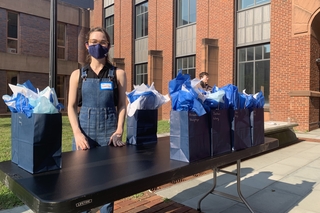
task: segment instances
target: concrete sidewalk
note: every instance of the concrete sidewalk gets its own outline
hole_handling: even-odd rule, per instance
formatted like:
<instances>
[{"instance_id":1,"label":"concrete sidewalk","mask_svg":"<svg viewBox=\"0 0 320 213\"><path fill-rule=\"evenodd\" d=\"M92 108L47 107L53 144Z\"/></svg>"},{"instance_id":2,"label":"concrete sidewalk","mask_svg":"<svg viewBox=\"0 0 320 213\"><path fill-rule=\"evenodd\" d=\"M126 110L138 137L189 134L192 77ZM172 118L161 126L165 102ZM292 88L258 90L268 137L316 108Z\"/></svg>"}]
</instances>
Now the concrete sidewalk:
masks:
<instances>
[{"instance_id":1,"label":"concrete sidewalk","mask_svg":"<svg viewBox=\"0 0 320 213\"><path fill-rule=\"evenodd\" d=\"M287 147L241 162L241 190L243 195L255 213L320 213L320 142L303 141ZM173 186L156 192L156 194L195 209L197 209L199 199L208 191L212 188L213 178L213 174L209 174L180 183ZM224 213L250 213L249 209L243 204L217 195L210 194L201 202L201 211L207 213L215 212ZM225 173L218 173L216 190L237 196L236 177ZM235 164L223 169L229 171L235 171Z\"/></svg>"},{"instance_id":2,"label":"concrete sidewalk","mask_svg":"<svg viewBox=\"0 0 320 213\"><path fill-rule=\"evenodd\" d=\"M241 163L241 189L243 195L255 213L320 213L320 142L320 129L308 132L296 132L297 137L304 140L294 144L257 157L246 160ZM213 179L211 174L206 174L193 178L169 186L153 192L157 195L166 198L197 210L197 202L206 192L212 188ZM215 195L210 194L201 202L201 211L207 213L215 212L228 213L250 213L244 204ZM218 173L217 185L216 190L222 191L237 196L236 177L225 173ZM0 213L34 213L26 206L22 206L11 209L0 211ZM224 168L224 170L233 171L237 168L234 165ZM270 126L275 125L281 125L272 123ZM269 124L266 124L267 129Z\"/></svg>"}]
</instances>

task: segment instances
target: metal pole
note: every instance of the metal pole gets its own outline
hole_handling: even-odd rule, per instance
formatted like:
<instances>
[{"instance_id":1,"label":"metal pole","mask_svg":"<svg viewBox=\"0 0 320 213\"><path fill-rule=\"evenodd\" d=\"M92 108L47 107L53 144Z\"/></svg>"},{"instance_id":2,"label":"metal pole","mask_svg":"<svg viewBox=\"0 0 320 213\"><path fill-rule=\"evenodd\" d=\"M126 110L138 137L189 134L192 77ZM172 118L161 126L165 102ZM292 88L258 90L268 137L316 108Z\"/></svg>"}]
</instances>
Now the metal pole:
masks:
<instances>
[{"instance_id":1,"label":"metal pole","mask_svg":"<svg viewBox=\"0 0 320 213\"><path fill-rule=\"evenodd\" d=\"M57 44L56 46L57 40L57 0L51 0L50 17L50 43L49 62L49 86L52 88L56 89L56 79L57 61L56 62L57 55Z\"/></svg>"}]
</instances>

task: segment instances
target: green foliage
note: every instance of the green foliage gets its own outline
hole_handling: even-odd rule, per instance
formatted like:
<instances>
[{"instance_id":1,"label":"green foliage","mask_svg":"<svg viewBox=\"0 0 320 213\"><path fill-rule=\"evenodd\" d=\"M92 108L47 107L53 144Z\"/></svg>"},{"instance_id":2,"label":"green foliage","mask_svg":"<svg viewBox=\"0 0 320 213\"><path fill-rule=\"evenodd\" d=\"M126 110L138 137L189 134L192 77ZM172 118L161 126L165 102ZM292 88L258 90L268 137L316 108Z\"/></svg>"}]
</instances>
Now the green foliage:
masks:
<instances>
[{"instance_id":1,"label":"green foliage","mask_svg":"<svg viewBox=\"0 0 320 213\"><path fill-rule=\"evenodd\" d=\"M11 117L6 117L4 118L0 118L0 130L1 134L0 147L0 162L5 161L11 160ZM0 182L0 209L9 209L17 206L24 205L4 184ZM67 116L62 116L62 152L72 151L72 143L73 133ZM163 120L158 122L158 133L166 133L170 132L170 125L168 121ZM126 123L123 136L123 141L127 140L126 139ZM141 193L133 196L140 197Z\"/></svg>"},{"instance_id":2,"label":"green foliage","mask_svg":"<svg viewBox=\"0 0 320 213\"><path fill-rule=\"evenodd\" d=\"M1 134L0 149L0 162L4 161L11 160L11 119L10 117L8 118L0 118L0 130ZM2 183L0 183L0 210L2 209L6 209L11 208L15 206L23 205L24 204Z\"/></svg>"},{"instance_id":3,"label":"green foliage","mask_svg":"<svg viewBox=\"0 0 320 213\"><path fill-rule=\"evenodd\" d=\"M136 194L132 196L134 199L138 199L142 197L144 194L143 192Z\"/></svg>"}]
</instances>

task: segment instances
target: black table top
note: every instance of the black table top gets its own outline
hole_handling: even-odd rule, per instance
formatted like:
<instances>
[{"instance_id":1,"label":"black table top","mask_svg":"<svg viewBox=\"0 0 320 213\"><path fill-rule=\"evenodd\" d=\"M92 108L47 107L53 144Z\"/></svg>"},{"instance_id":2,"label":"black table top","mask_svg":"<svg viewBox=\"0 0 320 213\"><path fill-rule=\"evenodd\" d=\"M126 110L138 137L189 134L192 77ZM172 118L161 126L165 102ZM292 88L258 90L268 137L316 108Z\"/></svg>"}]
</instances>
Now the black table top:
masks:
<instances>
[{"instance_id":1,"label":"black table top","mask_svg":"<svg viewBox=\"0 0 320 213\"><path fill-rule=\"evenodd\" d=\"M163 184L213 168L218 167L274 149L278 147L279 143L277 139L269 138L265 138L265 143L254 147L213 157L190 163L183 162L174 160L170 160L170 144L169 137L158 138L158 142L154 145L142 146L136 146L128 145L124 147L113 147L109 146L96 148L89 151L82 151L66 152L62 153L62 169L33 175L22 169L10 161L0 162L0 180L31 209L36 212L79 212L99 206L111 201L114 201L156 187Z\"/></svg>"}]
</instances>

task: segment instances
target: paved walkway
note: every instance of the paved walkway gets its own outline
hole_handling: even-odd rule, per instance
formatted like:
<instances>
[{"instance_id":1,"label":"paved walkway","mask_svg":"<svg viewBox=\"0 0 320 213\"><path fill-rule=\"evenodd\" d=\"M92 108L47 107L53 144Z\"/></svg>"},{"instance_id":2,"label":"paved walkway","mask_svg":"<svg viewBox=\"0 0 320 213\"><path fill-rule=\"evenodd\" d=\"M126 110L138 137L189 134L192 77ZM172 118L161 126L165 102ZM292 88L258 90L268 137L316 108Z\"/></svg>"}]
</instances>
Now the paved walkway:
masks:
<instances>
[{"instance_id":1,"label":"paved walkway","mask_svg":"<svg viewBox=\"0 0 320 213\"><path fill-rule=\"evenodd\" d=\"M297 143L257 157L243 161L241 165L241 187L243 195L256 213L320 213L320 129L303 133L298 131L296 134L298 138L303 140ZM159 188L152 192L146 191L139 197L132 197L123 199L115 203L115 213L129 212L133 213L138 212L184 212L195 213L197 208L197 202L202 195L212 187L212 175L209 171L197 177L187 178L176 184L169 184ZM202 212L209 213L213 212L222 213L250 213L244 204L215 195L211 194L202 201L201 206ZM235 177L224 173L218 173L217 190L237 195ZM20 206L12 209L0 211L0 213L34 213L25 206ZM232 165L223 169L230 171L234 171L236 166Z\"/></svg>"}]
</instances>

